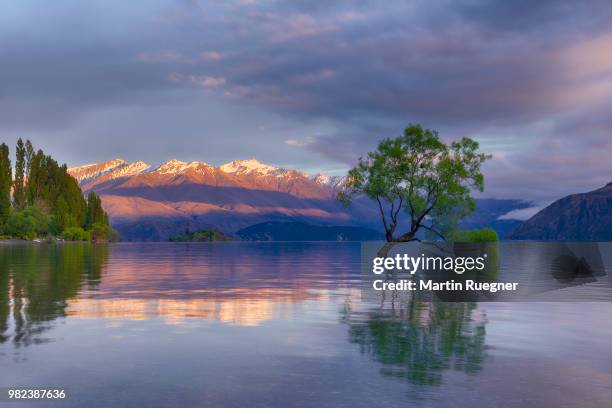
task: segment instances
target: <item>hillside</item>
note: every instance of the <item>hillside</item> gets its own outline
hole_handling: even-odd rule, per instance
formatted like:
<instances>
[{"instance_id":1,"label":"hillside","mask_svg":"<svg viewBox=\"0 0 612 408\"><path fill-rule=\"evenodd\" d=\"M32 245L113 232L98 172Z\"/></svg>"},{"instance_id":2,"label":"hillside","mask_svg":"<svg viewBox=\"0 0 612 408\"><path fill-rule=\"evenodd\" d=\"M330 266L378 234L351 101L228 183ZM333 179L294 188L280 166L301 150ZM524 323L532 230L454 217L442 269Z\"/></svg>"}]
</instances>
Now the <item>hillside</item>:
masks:
<instances>
[{"instance_id":1,"label":"hillside","mask_svg":"<svg viewBox=\"0 0 612 408\"><path fill-rule=\"evenodd\" d=\"M521 220L511 219L500 219L500 217L514 210L528 208L531 204L527 201L507 199L476 199L476 210L471 214L460 222L460 227L464 229L478 229L486 227L494 229L500 237L504 237L508 231L520 224Z\"/></svg>"},{"instance_id":2,"label":"hillside","mask_svg":"<svg viewBox=\"0 0 612 408\"><path fill-rule=\"evenodd\" d=\"M604 187L587 193L575 194L565 197L553 203L539 212L530 219L518 226L507 235L508 239L537 240L582 241L612 241L612 182Z\"/></svg>"}]
</instances>

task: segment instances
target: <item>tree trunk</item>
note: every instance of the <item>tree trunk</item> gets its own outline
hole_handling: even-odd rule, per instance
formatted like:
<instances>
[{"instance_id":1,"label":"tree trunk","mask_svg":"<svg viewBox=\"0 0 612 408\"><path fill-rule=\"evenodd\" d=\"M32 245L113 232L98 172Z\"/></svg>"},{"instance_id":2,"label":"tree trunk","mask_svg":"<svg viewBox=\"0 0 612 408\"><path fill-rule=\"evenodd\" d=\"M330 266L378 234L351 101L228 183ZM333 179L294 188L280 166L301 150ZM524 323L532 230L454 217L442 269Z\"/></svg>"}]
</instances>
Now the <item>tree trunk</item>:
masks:
<instances>
[{"instance_id":1,"label":"tree trunk","mask_svg":"<svg viewBox=\"0 0 612 408\"><path fill-rule=\"evenodd\" d=\"M386 242L379 250L377 253L377 256L380 257L387 257L392 248L398 243L395 242Z\"/></svg>"}]
</instances>

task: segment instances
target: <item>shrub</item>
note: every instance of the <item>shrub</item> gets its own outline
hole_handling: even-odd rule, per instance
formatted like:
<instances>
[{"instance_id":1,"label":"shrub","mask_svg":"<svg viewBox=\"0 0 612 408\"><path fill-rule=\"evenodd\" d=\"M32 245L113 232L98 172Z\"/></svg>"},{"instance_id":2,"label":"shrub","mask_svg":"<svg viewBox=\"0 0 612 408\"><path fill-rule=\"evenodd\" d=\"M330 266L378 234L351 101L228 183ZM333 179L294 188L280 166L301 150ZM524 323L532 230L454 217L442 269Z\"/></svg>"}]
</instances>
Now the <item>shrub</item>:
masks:
<instances>
[{"instance_id":1,"label":"shrub","mask_svg":"<svg viewBox=\"0 0 612 408\"><path fill-rule=\"evenodd\" d=\"M490 228L482 228L484 229L468 230L457 230L450 234L450 239L455 242L496 242L500 240L496 231Z\"/></svg>"},{"instance_id":2,"label":"shrub","mask_svg":"<svg viewBox=\"0 0 612 408\"><path fill-rule=\"evenodd\" d=\"M218 231L201 229L193 232L191 232L187 229L184 234L179 234L175 236L168 239L173 242L206 242L223 241L227 241L231 240L231 238Z\"/></svg>"},{"instance_id":3,"label":"shrub","mask_svg":"<svg viewBox=\"0 0 612 408\"><path fill-rule=\"evenodd\" d=\"M95 241L102 240L115 241L119 241L119 235L116 230L115 230L107 224L101 223L102 222L97 222L91 225L89 230L91 234L91 239Z\"/></svg>"},{"instance_id":4,"label":"shrub","mask_svg":"<svg viewBox=\"0 0 612 408\"><path fill-rule=\"evenodd\" d=\"M24 239L34 239L36 236L36 220L33 216L28 214L24 211L19 211L10 213L5 225L5 233L13 237Z\"/></svg>"},{"instance_id":5,"label":"shrub","mask_svg":"<svg viewBox=\"0 0 612 408\"><path fill-rule=\"evenodd\" d=\"M61 235L62 238L68 241L89 241L91 238L91 234L87 231L86 231L79 227L69 227L64 230Z\"/></svg>"}]
</instances>

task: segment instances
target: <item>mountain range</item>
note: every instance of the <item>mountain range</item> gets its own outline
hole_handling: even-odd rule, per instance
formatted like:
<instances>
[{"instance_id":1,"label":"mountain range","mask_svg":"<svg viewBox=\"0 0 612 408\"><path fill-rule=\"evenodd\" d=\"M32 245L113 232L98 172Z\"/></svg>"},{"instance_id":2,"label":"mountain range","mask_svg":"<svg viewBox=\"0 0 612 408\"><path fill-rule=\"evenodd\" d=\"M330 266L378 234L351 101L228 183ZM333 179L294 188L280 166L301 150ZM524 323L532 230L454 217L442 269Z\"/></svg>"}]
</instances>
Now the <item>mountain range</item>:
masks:
<instances>
[{"instance_id":1,"label":"mountain range","mask_svg":"<svg viewBox=\"0 0 612 408\"><path fill-rule=\"evenodd\" d=\"M302 172L270 166L254 159L233 161L219 166L197 161L189 162L171 160L153 169L148 164L141 161L129 163L119 159L70 168L69 173L76 178L84 192L95 191L101 198L105 209L124 239L131 240L163 240L186 229L214 228L227 233L234 233L243 228L263 222L292 220L322 225L378 227L371 205L364 200L355 202L349 209L343 207L335 198L343 179L318 174L311 177Z\"/></svg>"},{"instance_id":2,"label":"mountain range","mask_svg":"<svg viewBox=\"0 0 612 408\"><path fill-rule=\"evenodd\" d=\"M215 229L242 239L286 239L288 228L292 228L310 239L318 233L323 237L342 239L356 239L380 236L381 227L377 208L367 198L357 198L347 209L335 198L344 181L343 177L318 174L310 176L300 171L271 166L255 159L234 161L218 166L198 161L186 162L171 160L155 168L140 160L130 163L119 159L69 168L69 173L76 178L84 192L94 191L99 195L113 225L125 240L139 241L164 240L188 230ZM477 211L461 223L464 228L479 228L492 225L502 235L519 221L514 220L500 221L499 217L512 210L528 207L528 203L517 200L490 200L477 200Z\"/></svg>"}]
</instances>

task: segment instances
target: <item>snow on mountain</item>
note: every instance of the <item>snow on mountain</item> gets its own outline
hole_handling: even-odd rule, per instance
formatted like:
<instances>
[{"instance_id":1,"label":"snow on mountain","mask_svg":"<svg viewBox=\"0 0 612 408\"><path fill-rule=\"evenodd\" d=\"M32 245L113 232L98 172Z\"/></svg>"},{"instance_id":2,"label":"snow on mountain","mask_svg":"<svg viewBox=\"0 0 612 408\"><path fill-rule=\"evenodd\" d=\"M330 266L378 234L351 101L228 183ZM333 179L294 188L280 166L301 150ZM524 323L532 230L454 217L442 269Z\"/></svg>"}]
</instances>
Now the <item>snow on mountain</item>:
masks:
<instances>
[{"instance_id":1,"label":"snow on mountain","mask_svg":"<svg viewBox=\"0 0 612 408\"><path fill-rule=\"evenodd\" d=\"M81 185L89 185L92 183L97 183L123 177L128 177L143 173L151 166L143 161L137 161L133 163L129 163L121 159L117 159L105 162L74 167L68 169L68 173L74 177Z\"/></svg>"},{"instance_id":2,"label":"snow on mountain","mask_svg":"<svg viewBox=\"0 0 612 408\"><path fill-rule=\"evenodd\" d=\"M91 190L93 187L105 184L112 180L119 179L126 179L146 172L151 166L143 161L137 161L132 163L128 163L117 158L116 160L95 165L82 166L78 168L69 169L69 173L78 180L81 187L84 191ZM117 165L109 164L107 164L113 162Z\"/></svg>"},{"instance_id":3,"label":"snow on mountain","mask_svg":"<svg viewBox=\"0 0 612 408\"><path fill-rule=\"evenodd\" d=\"M99 195L113 225L128 240L164 240L187 229L214 228L230 233L255 224L281 221L304 222L318 225L351 226L378 228L378 210L369 200L356 198L350 208L345 208L337 199L337 192L344 187L346 177L321 174L309 176L302 172L273 166L254 159L233 161L217 167L200 161L185 162L177 160L170 160L151 171L149 165L141 161L128 163L120 159L70 168L69 172L78 180L84 193L92 191ZM470 228L479 228L491 225L489 219L496 220L500 215L519 207L514 202L503 206L503 212L493 211L503 203L494 203L489 206L481 199L477 204L477 212L470 222Z\"/></svg>"},{"instance_id":4,"label":"snow on mountain","mask_svg":"<svg viewBox=\"0 0 612 408\"><path fill-rule=\"evenodd\" d=\"M311 180L315 182L316 184L325 186L330 188L334 190L338 190L342 187L346 180L346 176L330 176L319 173L312 177Z\"/></svg>"},{"instance_id":5,"label":"snow on mountain","mask_svg":"<svg viewBox=\"0 0 612 408\"><path fill-rule=\"evenodd\" d=\"M208 163L196 161L189 162L185 162L173 159L163 164L157 168L154 172L160 174L179 174L183 173L188 170L193 169L197 170L200 169L210 168L214 167L208 164Z\"/></svg>"},{"instance_id":6,"label":"snow on mountain","mask_svg":"<svg viewBox=\"0 0 612 408\"><path fill-rule=\"evenodd\" d=\"M226 173L238 175L253 174L262 176L283 177L294 171L276 167L261 162L255 159L251 159L247 160L238 160L227 163L220 166L220 170Z\"/></svg>"},{"instance_id":7,"label":"snow on mountain","mask_svg":"<svg viewBox=\"0 0 612 408\"><path fill-rule=\"evenodd\" d=\"M356 205L349 212L336 199L336 191L332 188L340 178L317 175L314 179L302 172L273 166L254 159L233 161L216 167L201 161L184 162L177 160L170 160L151 170L149 165L141 161L130 163L118 159L108 162L72 168L71 173L78 177L84 193L92 191L99 195L112 223L126 239L165 239L187 228L194 229L213 226L223 231L232 232L253 224L274 220L296 220L316 223L346 225L361 224L372 217L361 215L369 210Z\"/></svg>"},{"instance_id":8,"label":"snow on mountain","mask_svg":"<svg viewBox=\"0 0 612 408\"><path fill-rule=\"evenodd\" d=\"M127 177L143 173L151 167L149 164L142 161L137 161L130 164L126 164L125 166L121 166L115 169L111 172L112 178Z\"/></svg>"},{"instance_id":9,"label":"snow on mountain","mask_svg":"<svg viewBox=\"0 0 612 408\"><path fill-rule=\"evenodd\" d=\"M174 159L165 162L151 172L158 174L181 174L189 170L217 169L224 173L237 176L250 175L268 177L287 178L293 176L301 176L308 179L308 174L299 171L276 167L259 161L255 159L237 160L215 167L205 162L197 161L186 162ZM83 184L105 175L104 180L134 176L145 172L150 169L150 165L142 161L137 161L129 163L121 159L115 159L109 161L78 166L69 168L68 171L79 183ZM319 185L335 188L343 182L344 177L336 176L327 176L320 173L309 179Z\"/></svg>"},{"instance_id":10,"label":"snow on mountain","mask_svg":"<svg viewBox=\"0 0 612 408\"><path fill-rule=\"evenodd\" d=\"M79 183L85 180L91 179L97 177L110 171L118 167L128 165L125 161L121 159L115 159L109 161L98 163L89 164L68 168L68 173L76 179Z\"/></svg>"}]
</instances>

